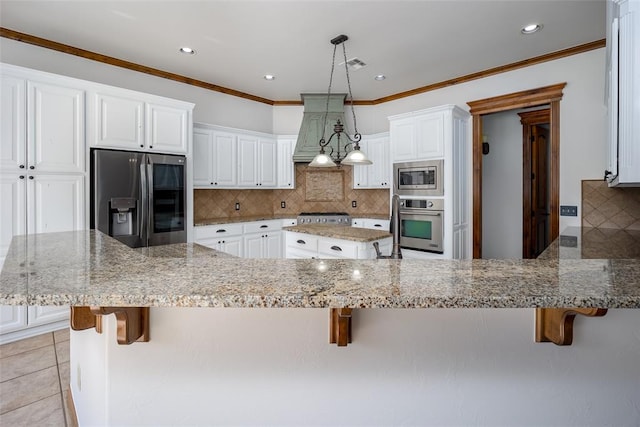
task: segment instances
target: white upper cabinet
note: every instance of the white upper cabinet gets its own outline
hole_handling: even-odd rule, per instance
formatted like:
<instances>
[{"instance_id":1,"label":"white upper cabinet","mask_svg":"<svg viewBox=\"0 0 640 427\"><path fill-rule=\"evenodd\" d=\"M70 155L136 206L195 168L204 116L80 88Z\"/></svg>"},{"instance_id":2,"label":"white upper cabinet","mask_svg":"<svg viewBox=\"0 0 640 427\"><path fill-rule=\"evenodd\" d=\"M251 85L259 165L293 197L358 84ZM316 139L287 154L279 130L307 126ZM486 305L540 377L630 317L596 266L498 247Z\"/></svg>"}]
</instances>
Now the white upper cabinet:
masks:
<instances>
[{"instance_id":1,"label":"white upper cabinet","mask_svg":"<svg viewBox=\"0 0 640 427\"><path fill-rule=\"evenodd\" d=\"M214 131L213 136L212 160L213 184L216 187L232 187L237 186L238 182L237 177L237 137L231 133ZM194 151L194 156L197 154Z\"/></svg>"},{"instance_id":2,"label":"white upper cabinet","mask_svg":"<svg viewBox=\"0 0 640 427\"><path fill-rule=\"evenodd\" d=\"M354 179L353 188L358 189L386 189L391 187L391 173L392 165L390 155L389 135L386 133L376 135L364 136L360 144L362 150L373 163L370 165L353 165L353 177Z\"/></svg>"},{"instance_id":3,"label":"white upper cabinet","mask_svg":"<svg viewBox=\"0 0 640 427\"><path fill-rule=\"evenodd\" d=\"M26 168L26 79L9 76L3 76L1 81L0 130L0 165L3 171L15 171Z\"/></svg>"},{"instance_id":4,"label":"white upper cabinet","mask_svg":"<svg viewBox=\"0 0 640 427\"><path fill-rule=\"evenodd\" d=\"M444 129L445 117L448 112L439 108L435 108L389 117L390 123L390 136L393 155L392 154L393 162L406 161L411 161L442 158L444 157L444 144L445 138Z\"/></svg>"},{"instance_id":5,"label":"white upper cabinet","mask_svg":"<svg viewBox=\"0 0 640 427\"><path fill-rule=\"evenodd\" d=\"M139 100L120 96L112 96L107 94L95 93L93 102L95 110L94 125L94 131L92 145L103 147L133 149L143 149L145 144L144 135L144 102Z\"/></svg>"},{"instance_id":6,"label":"white upper cabinet","mask_svg":"<svg viewBox=\"0 0 640 427\"><path fill-rule=\"evenodd\" d=\"M277 136L277 158L276 162L277 170L277 188L290 189L295 188L295 165L292 158L295 145L297 140L297 136Z\"/></svg>"},{"instance_id":7,"label":"white upper cabinet","mask_svg":"<svg viewBox=\"0 0 640 427\"><path fill-rule=\"evenodd\" d=\"M0 160L3 172L33 171L83 173L85 169L84 122L84 90L49 83L45 83L9 75L2 75L2 102L0 154Z\"/></svg>"},{"instance_id":8,"label":"white upper cabinet","mask_svg":"<svg viewBox=\"0 0 640 427\"><path fill-rule=\"evenodd\" d=\"M193 104L147 94L117 88L101 86L89 92L88 125L89 145L95 147L167 153L184 154L188 152Z\"/></svg>"},{"instance_id":9,"label":"white upper cabinet","mask_svg":"<svg viewBox=\"0 0 640 427\"><path fill-rule=\"evenodd\" d=\"M147 124L146 145L151 150L161 152L186 153L188 146L188 139L190 110L164 105L160 105L152 103L148 103L146 107L146 118Z\"/></svg>"},{"instance_id":10,"label":"white upper cabinet","mask_svg":"<svg viewBox=\"0 0 640 427\"><path fill-rule=\"evenodd\" d=\"M605 174L610 186L640 186L640 37L640 0L609 0L607 4L607 85L606 91L609 121L608 125L609 155L608 169Z\"/></svg>"},{"instance_id":11,"label":"white upper cabinet","mask_svg":"<svg viewBox=\"0 0 640 427\"><path fill-rule=\"evenodd\" d=\"M210 125L195 125L194 130L193 142L194 166L194 186L201 188L276 188L277 182L277 162L278 150L275 138L265 134L239 132L233 129Z\"/></svg>"}]
</instances>

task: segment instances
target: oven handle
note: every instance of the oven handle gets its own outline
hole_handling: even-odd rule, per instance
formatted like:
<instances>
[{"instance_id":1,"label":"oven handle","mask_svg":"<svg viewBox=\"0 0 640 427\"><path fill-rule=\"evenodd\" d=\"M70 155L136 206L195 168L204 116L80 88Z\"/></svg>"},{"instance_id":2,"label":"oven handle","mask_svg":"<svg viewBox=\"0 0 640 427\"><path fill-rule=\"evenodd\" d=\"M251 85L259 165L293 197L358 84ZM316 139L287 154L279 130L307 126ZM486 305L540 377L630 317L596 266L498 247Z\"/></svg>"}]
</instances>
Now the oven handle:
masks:
<instances>
[{"instance_id":1,"label":"oven handle","mask_svg":"<svg viewBox=\"0 0 640 427\"><path fill-rule=\"evenodd\" d=\"M431 216L441 216L443 212L439 211L437 212L419 211L415 210L417 211L400 211L400 215L404 214L407 215L412 215Z\"/></svg>"}]
</instances>

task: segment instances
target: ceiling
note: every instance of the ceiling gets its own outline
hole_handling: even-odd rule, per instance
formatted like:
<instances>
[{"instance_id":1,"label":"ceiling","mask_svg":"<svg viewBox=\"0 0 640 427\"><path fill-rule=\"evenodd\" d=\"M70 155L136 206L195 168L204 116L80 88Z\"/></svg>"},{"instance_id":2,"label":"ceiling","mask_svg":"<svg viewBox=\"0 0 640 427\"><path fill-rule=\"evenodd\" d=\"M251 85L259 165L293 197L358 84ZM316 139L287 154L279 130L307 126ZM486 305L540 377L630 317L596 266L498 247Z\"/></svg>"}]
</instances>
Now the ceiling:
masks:
<instances>
[{"instance_id":1,"label":"ceiling","mask_svg":"<svg viewBox=\"0 0 640 427\"><path fill-rule=\"evenodd\" d=\"M605 0L514 0L502 1L472 0L422 1L320 1L242 1L94 1L13 1L1 0L0 5L0 26L9 29L150 67L174 73L275 101L300 100L300 93L327 92L333 48L329 40L342 33L350 38L345 44L348 59L356 57L366 63L366 67L350 72L353 95L356 100L373 100L458 77L603 39L605 35ZM346 92L347 86L339 47L333 92ZM528 23L542 23L544 29L531 35L522 35L519 30ZM196 55L185 55L178 51L184 45L196 50ZM275 81L265 81L264 74L276 75ZM373 80L378 73L388 77L383 81Z\"/></svg>"}]
</instances>

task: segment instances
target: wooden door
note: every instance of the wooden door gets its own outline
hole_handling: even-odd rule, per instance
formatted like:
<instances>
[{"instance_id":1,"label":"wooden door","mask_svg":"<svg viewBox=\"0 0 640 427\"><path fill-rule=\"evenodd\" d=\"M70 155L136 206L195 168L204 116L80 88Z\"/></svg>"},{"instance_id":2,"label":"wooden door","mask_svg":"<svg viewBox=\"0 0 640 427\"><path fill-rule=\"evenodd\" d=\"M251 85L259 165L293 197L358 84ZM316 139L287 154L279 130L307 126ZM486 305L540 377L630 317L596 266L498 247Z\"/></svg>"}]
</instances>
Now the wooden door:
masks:
<instances>
[{"instance_id":1,"label":"wooden door","mask_svg":"<svg viewBox=\"0 0 640 427\"><path fill-rule=\"evenodd\" d=\"M548 130L538 125L533 125L530 130L531 134L531 216L531 226L530 237L531 235L530 252L531 258L535 258L542 253L549 243L549 221L550 209L548 185L549 163L549 134Z\"/></svg>"}]
</instances>

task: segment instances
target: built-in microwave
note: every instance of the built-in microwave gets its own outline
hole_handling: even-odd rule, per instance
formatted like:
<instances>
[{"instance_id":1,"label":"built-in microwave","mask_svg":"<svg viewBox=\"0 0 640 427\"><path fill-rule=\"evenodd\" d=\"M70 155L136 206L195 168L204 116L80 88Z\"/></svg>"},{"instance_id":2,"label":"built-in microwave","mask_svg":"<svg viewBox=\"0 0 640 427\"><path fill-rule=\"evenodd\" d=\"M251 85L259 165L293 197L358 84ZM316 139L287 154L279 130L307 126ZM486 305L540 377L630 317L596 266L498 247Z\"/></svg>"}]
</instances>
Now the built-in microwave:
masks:
<instances>
[{"instance_id":1,"label":"built-in microwave","mask_svg":"<svg viewBox=\"0 0 640 427\"><path fill-rule=\"evenodd\" d=\"M394 163L394 193L402 196L444 196L443 169L443 159L432 160L398 163Z\"/></svg>"}]
</instances>

